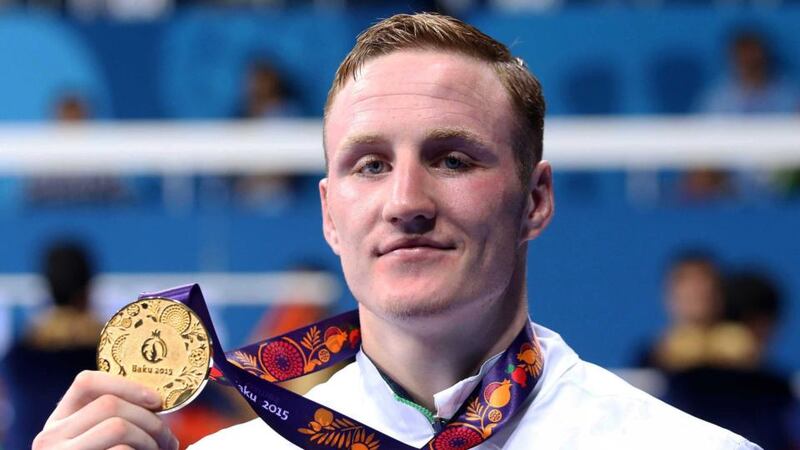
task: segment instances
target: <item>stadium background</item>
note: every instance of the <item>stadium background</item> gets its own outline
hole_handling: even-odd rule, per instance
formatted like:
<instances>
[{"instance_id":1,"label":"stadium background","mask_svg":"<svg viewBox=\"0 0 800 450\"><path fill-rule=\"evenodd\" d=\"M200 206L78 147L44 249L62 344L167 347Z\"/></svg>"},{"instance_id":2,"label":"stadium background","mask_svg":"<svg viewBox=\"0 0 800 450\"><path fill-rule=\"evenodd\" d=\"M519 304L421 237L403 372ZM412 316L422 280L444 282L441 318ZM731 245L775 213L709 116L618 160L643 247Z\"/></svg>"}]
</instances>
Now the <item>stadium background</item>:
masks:
<instances>
[{"instance_id":1,"label":"stadium background","mask_svg":"<svg viewBox=\"0 0 800 450\"><path fill-rule=\"evenodd\" d=\"M0 134L49 127L55 121L54 104L60 95L74 95L86 103L88 120L77 127L103 126L121 121L146 121L147 127L192 120L197 126L240 121L246 72L254 61L268 61L283 78L292 107L290 117L258 119L280 127L283 120L318 121L332 75L357 33L378 18L409 10L403 5L294 4L282 7L273 6L178 3L160 11L115 15L103 8L79 14L62 5L0 3ZM559 332L585 359L617 369L631 366L642 346L661 332L666 320L662 299L665 269L676 252L700 247L716 254L725 269L755 267L770 274L782 290L785 309L768 360L785 372L800 372L800 238L800 196L797 189L775 190L760 182L770 166L800 165L800 146L793 146L780 161L739 168L736 154L718 164L731 171L731 190L704 198L686 198L681 191L682 174L690 168L678 147L674 161L645 169L616 164L555 165L556 217L547 232L531 246L529 277L532 317ZM354 307L335 258L322 239L317 189L322 165L278 174L263 166L268 188L263 196L241 191L241 178L259 175L212 168L195 172L144 170L137 173L83 174L84 179L100 175L112 178L115 194L109 197L31 198L30 181L64 174L38 171L36 159L12 158L15 140L0 145L0 271L7 285L0 285L0 344L7 347L36 315L45 298L21 299L14 280L38 271L45 247L56 238L69 237L87 243L102 274L184 274L188 283L199 273L262 273L310 266L331 272L339 284L330 307L334 312ZM622 128L685 113L698 122L702 95L730 69L727 46L734 31L745 28L761 31L774 51L781 74L800 88L800 5L790 3L627 2L569 2L511 10L484 2L460 9L459 16L512 47L542 81L552 121L615 117ZM226 347L245 344L266 306L250 300L225 298L218 309ZM83 158L79 149L53 142L46 146L66 161ZM682 138L680 128L653 136L659 142ZM748 150L753 161L763 149L755 144ZM233 150L219 142L220 155Z\"/></svg>"}]
</instances>

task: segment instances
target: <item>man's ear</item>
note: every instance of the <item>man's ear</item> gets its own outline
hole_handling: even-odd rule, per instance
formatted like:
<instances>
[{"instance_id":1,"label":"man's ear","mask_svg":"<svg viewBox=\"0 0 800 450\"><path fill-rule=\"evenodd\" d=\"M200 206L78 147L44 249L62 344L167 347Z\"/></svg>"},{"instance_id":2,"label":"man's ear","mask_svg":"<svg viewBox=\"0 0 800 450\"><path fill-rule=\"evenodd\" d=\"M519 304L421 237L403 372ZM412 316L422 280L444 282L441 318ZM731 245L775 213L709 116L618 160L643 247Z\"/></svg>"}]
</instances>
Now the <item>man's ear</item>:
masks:
<instances>
[{"instance_id":1,"label":"man's ear","mask_svg":"<svg viewBox=\"0 0 800 450\"><path fill-rule=\"evenodd\" d=\"M339 243L338 236L335 225L330 215L327 198L328 178L323 178L319 183L319 189L322 213L323 231L324 237L334 253L339 256Z\"/></svg>"},{"instance_id":2,"label":"man's ear","mask_svg":"<svg viewBox=\"0 0 800 450\"><path fill-rule=\"evenodd\" d=\"M542 160L534 167L527 188L527 199L521 234L521 243L535 239L546 227L549 223L554 213L554 202L552 172L549 162Z\"/></svg>"}]
</instances>

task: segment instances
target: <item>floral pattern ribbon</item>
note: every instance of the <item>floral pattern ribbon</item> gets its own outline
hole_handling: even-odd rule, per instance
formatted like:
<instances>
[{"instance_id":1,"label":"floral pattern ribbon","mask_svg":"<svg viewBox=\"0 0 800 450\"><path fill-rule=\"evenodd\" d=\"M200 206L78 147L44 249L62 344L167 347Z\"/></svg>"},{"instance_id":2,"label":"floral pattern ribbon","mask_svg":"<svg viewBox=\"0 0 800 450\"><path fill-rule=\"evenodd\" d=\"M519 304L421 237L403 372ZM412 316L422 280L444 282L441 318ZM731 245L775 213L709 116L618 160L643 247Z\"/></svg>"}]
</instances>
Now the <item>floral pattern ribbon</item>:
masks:
<instances>
[{"instance_id":1,"label":"floral pattern ribbon","mask_svg":"<svg viewBox=\"0 0 800 450\"><path fill-rule=\"evenodd\" d=\"M275 382L290 380L325 368L357 354L361 340L357 311L351 311L281 335L228 352L223 351L211 320L205 301L198 285L192 284L159 292L142 294L139 298L158 297L179 301L193 310L203 322L212 340L213 355L225 355L215 358L210 379L235 387L261 419L282 436L297 446L306 450L338 449L361 450L410 450L414 448L340 413L278 386ZM519 411L534 387L543 370L543 358L536 338L529 323L518 334L512 343L493 365L454 416L422 449L439 450L465 450L481 444L502 428Z\"/></svg>"}]
</instances>

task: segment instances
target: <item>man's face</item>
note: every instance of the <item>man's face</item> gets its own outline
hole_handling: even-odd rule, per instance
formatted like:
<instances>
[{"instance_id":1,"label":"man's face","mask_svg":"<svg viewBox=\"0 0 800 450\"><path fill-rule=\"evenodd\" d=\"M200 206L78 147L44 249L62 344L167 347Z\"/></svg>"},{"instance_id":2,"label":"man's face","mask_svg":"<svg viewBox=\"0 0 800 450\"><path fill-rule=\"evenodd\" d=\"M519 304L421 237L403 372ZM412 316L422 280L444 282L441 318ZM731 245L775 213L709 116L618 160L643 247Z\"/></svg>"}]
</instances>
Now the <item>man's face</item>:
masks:
<instances>
[{"instance_id":1,"label":"man's face","mask_svg":"<svg viewBox=\"0 0 800 450\"><path fill-rule=\"evenodd\" d=\"M684 262L672 270L668 278L667 293L667 306L674 322L683 325L694 325L705 326L719 319L722 306L718 283L713 269L702 263Z\"/></svg>"},{"instance_id":2,"label":"man's face","mask_svg":"<svg viewBox=\"0 0 800 450\"><path fill-rule=\"evenodd\" d=\"M491 66L468 57L449 53L417 50L396 52L368 61L355 80L350 80L337 95L328 113L325 132L329 163L328 178L320 182L325 236L335 253L339 254L349 287L362 306L379 316L412 317L441 313L472 302L499 299L507 289L513 273L524 270L525 242L536 235L549 219L550 211L532 213L539 197L551 205L549 165L541 163L533 173L531 187L520 182L512 146L514 116L505 90Z\"/></svg>"},{"instance_id":3,"label":"man's face","mask_svg":"<svg viewBox=\"0 0 800 450\"><path fill-rule=\"evenodd\" d=\"M768 60L766 51L762 44L756 40L750 40L739 43L733 50L733 54L734 68L740 78L745 82L762 82L768 75Z\"/></svg>"}]
</instances>

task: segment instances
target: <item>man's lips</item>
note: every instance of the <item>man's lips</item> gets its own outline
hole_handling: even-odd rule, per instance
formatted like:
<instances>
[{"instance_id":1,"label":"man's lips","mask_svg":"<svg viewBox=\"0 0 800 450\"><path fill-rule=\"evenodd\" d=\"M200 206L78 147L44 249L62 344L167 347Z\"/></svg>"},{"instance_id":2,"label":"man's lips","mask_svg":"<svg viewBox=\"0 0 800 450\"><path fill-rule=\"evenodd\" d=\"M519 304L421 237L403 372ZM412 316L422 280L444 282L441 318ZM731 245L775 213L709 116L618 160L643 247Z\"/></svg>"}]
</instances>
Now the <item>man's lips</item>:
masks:
<instances>
[{"instance_id":1,"label":"man's lips","mask_svg":"<svg viewBox=\"0 0 800 450\"><path fill-rule=\"evenodd\" d=\"M378 247L377 252L377 256L382 256L400 250L426 249L443 250L451 250L456 249L454 245L428 238L417 237L419 238L402 238L391 241Z\"/></svg>"}]
</instances>

